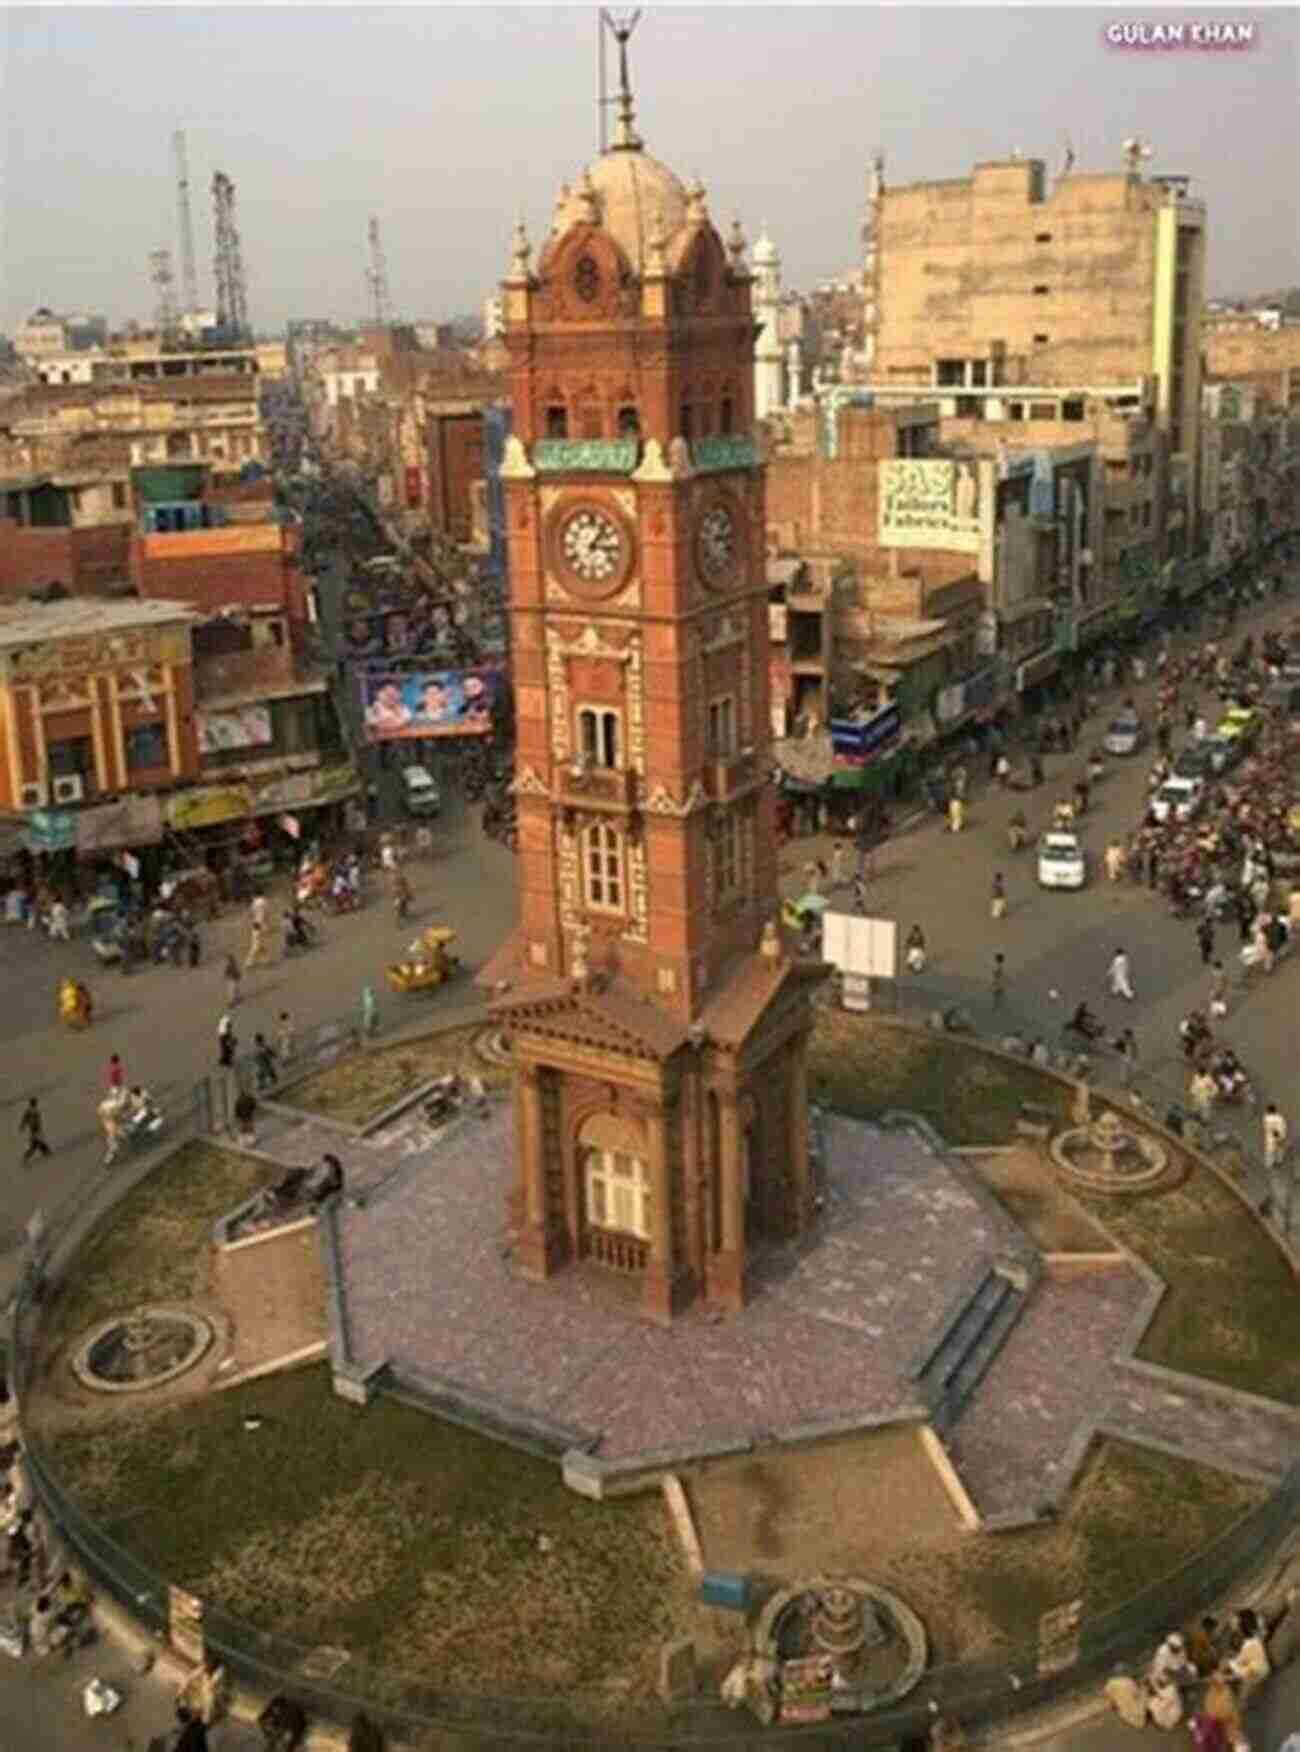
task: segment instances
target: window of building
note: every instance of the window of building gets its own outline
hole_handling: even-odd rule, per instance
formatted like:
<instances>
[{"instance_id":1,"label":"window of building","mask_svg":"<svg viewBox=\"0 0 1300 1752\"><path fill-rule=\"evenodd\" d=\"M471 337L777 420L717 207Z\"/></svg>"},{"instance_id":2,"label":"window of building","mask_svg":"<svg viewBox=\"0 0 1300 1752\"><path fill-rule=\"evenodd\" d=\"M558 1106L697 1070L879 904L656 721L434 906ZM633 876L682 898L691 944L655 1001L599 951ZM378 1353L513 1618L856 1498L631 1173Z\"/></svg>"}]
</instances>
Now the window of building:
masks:
<instances>
[{"instance_id":1,"label":"window of building","mask_svg":"<svg viewBox=\"0 0 1300 1752\"><path fill-rule=\"evenodd\" d=\"M1144 501L1141 508L1142 514L1142 528L1150 528L1152 520L1152 507L1150 501Z\"/></svg>"},{"instance_id":2,"label":"window of building","mask_svg":"<svg viewBox=\"0 0 1300 1752\"><path fill-rule=\"evenodd\" d=\"M545 425L547 439L565 439L568 435L568 420L567 407L562 404L550 404L545 411Z\"/></svg>"},{"instance_id":3,"label":"window of building","mask_svg":"<svg viewBox=\"0 0 1300 1752\"><path fill-rule=\"evenodd\" d=\"M679 435L688 442L692 439L694 432L694 409L691 403L682 403L679 410Z\"/></svg>"},{"instance_id":4,"label":"window of building","mask_svg":"<svg viewBox=\"0 0 1300 1752\"><path fill-rule=\"evenodd\" d=\"M160 722L152 722L128 728L125 733L125 745L127 765L130 770L160 768L169 766L165 726Z\"/></svg>"},{"instance_id":5,"label":"window of building","mask_svg":"<svg viewBox=\"0 0 1300 1752\"><path fill-rule=\"evenodd\" d=\"M628 1151L590 1147L585 1154L584 1169L588 1222L596 1227L617 1230L644 1240L650 1240L650 1191L646 1165L642 1158Z\"/></svg>"},{"instance_id":6,"label":"window of building","mask_svg":"<svg viewBox=\"0 0 1300 1752\"><path fill-rule=\"evenodd\" d=\"M1061 418L1066 421L1082 422L1085 417L1085 405L1083 399L1067 399L1061 405Z\"/></svg>"},{"instance_id":7,"label":"window of building","mask_svg":"<svg viewBox=\"0 0 1300 1752\"><path fill-rule=\"evenodd\" d=\"M941 387L961 387L965 381L965 359L941 358L935 362L935 385Z\"/></svg>"},{"instance_id":8,"label":"window of building","mask_svg":"<svg viewBox=\"0 0 1300 1752\"><path fill-rule=\"evenodd\" d=\"M124 483L114 482L111 488L113 509L122 510L127 508L127 491Z\"/></svg>"},{"instance_id":9,"label":"window of building","mask_svg":"<svg viewBox=\"0 0 1300 1752\"><path fill-rule=\"evenodd\" d=\"M1052 242L1052 234L1049 232L1042 232L1034 235L1036 244L1045 244Z\"/></svg>"},{"instance_id":10,"label":"window of building","mask_svg":"<svg viewBox=\"0 0 1300 1752\"><path fill-rule=\"evenodd\" d=\"M578 718L579 746L588 763L592 766L607 769L617 769L620 764L620 715L616 709L586 707L579 709Z\"/></svg>"},{"instance_id":11,"label":"window of building","mask_svg":"<svg viewBox=\"0 0 1300 1752\"><path fill-rule=\"evenodd\" d=\"M1053 421L1057 416L1056 404L1049 402L1035 402L1030 404L1029 411L1029 419L1037 421Z\"/></svg>"},{"instance_id":12,"label":"window of building","mask_svg":"<svg viewBox=\"0 0 1300 1752\"><path fill-rule=\"evenodd\" d=\"M710 702L708 709L708 752L714 759L728 758L735 750L735 700L730 696L724 696Z\"/></svg>"},{"instance_id":13,"label":"window of building","mask_svg":"<svg viewBox=\"0 0 1300 1752\"><path fill-rule=\"evenodd\" d=\"M986 387L988 383L988 360L975 360L971 362L970 383L972 387Z\"/></svg>"},{"instance_id":14,"label":"window of building","mask_svg":"<svg viewBox=\"0 0 1300 1752\"><path fill-rule=\"evenodd\" d=\"M731 397L725 396L721 399L720 408L719 428L722 435L731 435L734 430L734 406Z\"/></svg>"},{"instance_id":15,"label":"window of building","mask_svg":"<svg viewBox=\"0 0 1300 1752\"><path fill-rule=\"evenodd\" d=\"M619 408L617 416L617 433L620 438L635 438L640 436L639 412L635 404L625 404Z\"/></svg>"},{"instance_id":16,"label":"window of building","mask_svg":"<svg viewBox=\"0 0 1300 1752\"><path fill-rule=\"evenodd\" d=\"M1014 401L1007 404L1007 419L1015 421L1023 421L1025 417L1025 411L1024 402Z\"/></svg>"},{"instance_id":17,"label":"window of building","mask_svg":"<svg viewBox=\"0 0 1300 1752\"><path fill-rule=\"evenodd\" d=\"M1037 346L1049 345L1049 336L1045 333L1036 333L1033 337L1033 344Z\"/></svg>"},{"instance_id":18,"label":"window of building","mask_svg":"<svg viewBox=\"0 0 1300 1752\"><path fill-rule=\"evenodd\" d=\"M712 889L715 902L722 902L739 892L741 885L742 859L742 829L739 817L733 813L720 813L710 827L710 851L712 870Z\"/></svg>"},{"instance_id":19,"label":"window of building","mask_svg":"<svg viewBox=\"0 0 1300 1752\"><path fill-rule=\"evenodd\" d=\"M623 848L621 836L615 828L603 823L596 823L585 829L582 836L582 859L585 901L588 907L595 910L619 912L623 906Z\"/></svg>"},{"instance_id":20,"label":"window of building","mask_svg":"<svg viewBox=\"0 0 1300 1752\"><path fill-rule=\"evenodd\" d=\"M1050 289L1047 284L1035 284L1032 288L1033 295L1038 296L1048 296Z\"/></svg>"}]
</instances>

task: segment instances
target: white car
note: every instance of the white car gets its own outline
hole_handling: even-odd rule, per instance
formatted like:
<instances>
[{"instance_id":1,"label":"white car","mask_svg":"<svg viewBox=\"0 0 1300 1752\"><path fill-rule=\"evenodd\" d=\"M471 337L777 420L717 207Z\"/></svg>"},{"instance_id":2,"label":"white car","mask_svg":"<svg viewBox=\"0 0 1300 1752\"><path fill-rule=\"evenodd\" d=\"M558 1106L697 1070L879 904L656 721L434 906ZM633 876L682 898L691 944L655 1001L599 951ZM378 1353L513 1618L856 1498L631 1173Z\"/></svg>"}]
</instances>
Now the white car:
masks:
<instances>
[{"instance_id":1,"label":"white car","mask_svg":"<svg viewBox=\"0 0 1300 1752\"><path fill-rule=\"evenodd\" d=\"M1202 779L1194 777L1181 777L1175 774L1170 776L1160 787L1150 803L1156 822L1163 823L1171 819L1188 821L1198 814L1205 800L1206 786Z\"/></svg>"},{"instance_id":2,"label":"white car","mask_svg":"<svg viewBox=\"0 0 1300 1752\"><path fill-rule=\"evenodd\" d=\"M1105 735L1103 745L1108 754L1123 757L1136 753L1144 741L1144 727L1136 712L1122 710L1111 722Z\"/></svg>"},{"instance_id":3,"label":"white car","mask_svg":"<svg viewBox=\"0 0 1300 1752\"><path fill-rule=\"evenodd\" d=\"M407 810L412 815L436 816L441 812L441 796L437 783L423 766L411 765L402 769L402 781Z\"/></svg>"},{"instance_id":4,"label":"white car","mask_svg":"<svg viewBox=\"0 0 1300 1752\"><path fill-rule=\"evenodd\" d=\"M1077 835L1066 832L1050 832L1042 835L1038 850L1038 882L1044 888L1071 889L1075 890L1083 888L1086 882L1086 855Z\"/></svg>"}]
</instances>

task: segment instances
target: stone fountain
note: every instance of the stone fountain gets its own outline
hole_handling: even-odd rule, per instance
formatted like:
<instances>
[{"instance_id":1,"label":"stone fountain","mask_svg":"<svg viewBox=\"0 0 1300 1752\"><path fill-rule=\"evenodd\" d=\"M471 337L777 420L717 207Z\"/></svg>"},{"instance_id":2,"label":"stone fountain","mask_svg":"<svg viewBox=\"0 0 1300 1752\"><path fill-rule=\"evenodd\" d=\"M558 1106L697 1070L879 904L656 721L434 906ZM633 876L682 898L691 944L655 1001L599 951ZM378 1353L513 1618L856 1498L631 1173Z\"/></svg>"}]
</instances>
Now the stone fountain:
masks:
<instances>
[{"instance_id":1,"label":"stone fountain","mask_svg":"<svg viewBox=\"0 0 1300 1752\"><path fill-rule=\"evenodd\" d=\"M1156 1139L1130 1127L1111 1109L1105 1109L1094 1119L1064 1131L1051 1141L1050 1150L1053 1161L1069 1179L1089 1190L1106 1193L1131 1193L1149 1190L1163 1179L1169 1164L1168 1150Z\"/></svg>"},{"instance_id":2,"label":"stone fountain","mask_svg":"<svg viewBox=\"0 0 1300 1752\"><path fill-rule=\"evenodd\" d=\"M98 1392L114 1394L140 1393L170 1384L198 1364L211 1348L215 1335L212 1323L199 1314L177 1307L141 1306L127 1314L115 1316L93 1328L71 1356L71 1368L81 1384Z\"/></svg>"}]
</instances>

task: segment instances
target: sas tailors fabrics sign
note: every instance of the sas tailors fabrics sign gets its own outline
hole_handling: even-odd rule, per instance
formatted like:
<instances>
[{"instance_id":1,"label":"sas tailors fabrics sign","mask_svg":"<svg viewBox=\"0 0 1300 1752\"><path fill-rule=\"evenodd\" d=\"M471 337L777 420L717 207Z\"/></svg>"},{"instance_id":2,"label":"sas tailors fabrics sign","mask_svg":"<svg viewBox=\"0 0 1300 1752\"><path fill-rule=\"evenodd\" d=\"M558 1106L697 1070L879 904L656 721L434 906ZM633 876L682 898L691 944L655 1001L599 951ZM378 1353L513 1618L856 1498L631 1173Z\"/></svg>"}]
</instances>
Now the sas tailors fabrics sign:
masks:
<instances>
[{"instance_id":1,"label":"sas tailors fabrics sign","mask_svg":"<svg viewBox=\"0 0 1300 1752\"><path fill-rule=\"evenodd\" d=\"M980 545L979 480L975 464L942 459L890 459L878 463L878 537L881 546L892 548L934 548L947 551L978 553Z\"/></svg>"},{"instance_id":2,"label":"sas tailors fabrics sign","mask_svg":"<svg viewBox=\"0 0 1300 1752\"><path fill-rule=\"evenodd\" d=\"M361 678L362 702L369 741L483 734L491 731L493 710L502 682L501 672L487 667L467 670L419 672L399 675L378 670Z\"/></svg>"}]
</instances>

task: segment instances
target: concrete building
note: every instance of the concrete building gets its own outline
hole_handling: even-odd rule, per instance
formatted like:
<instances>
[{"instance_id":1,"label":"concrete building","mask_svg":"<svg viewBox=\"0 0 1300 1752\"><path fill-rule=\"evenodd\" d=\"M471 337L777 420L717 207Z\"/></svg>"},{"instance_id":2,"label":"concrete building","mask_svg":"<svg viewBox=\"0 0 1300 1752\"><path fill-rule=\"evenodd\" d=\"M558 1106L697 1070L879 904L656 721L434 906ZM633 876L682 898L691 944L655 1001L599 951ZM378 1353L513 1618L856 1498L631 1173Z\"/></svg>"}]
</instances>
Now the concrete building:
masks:
<instances>
[{"instance_id":1,"label":"concrete building","mask_svg":"<svg viewBox=\"0 0 1300 1752\"><path fill-rule=\"evenodd\" d=\"M787 404L785 349L781 333L782 288L780 259L775 245L764 228L752 251L754 316L758 329L754 351L754 401L756 418L762 420Z\"/></svg>"},{"instance_id":2,"label":"concrete building","mask_svg":"<svg viewBox=\"0 0 1300 1752\"><path fill-rule=\"evenodd\" d=\"M46 307L41 307L17 326L13 337L15 349L20 359L29 364L68 352L70 348L67 323Z\"/></svg>"},{"instance_id":3,"label":"concrete building","mask_svg":"<svg viewBox=\"0 0 1300 1752\"><path fill-rule=\"evenodd\" d=\"M644 1314L664 1322L697 1298L733 1310L744 1302L751 1241L800 1234L811 1220L805 1069L809 972L786 955L779 934L769 743L767 586L763 568L764 472L754 440L751 284L738 231L724 244L709 219L706 196L642 150L625 88L613 144L560 197L537 265L521 225L504 289L513 424L502 472L511 545L511 644L516 716L520 878L518 931L480 977L510 982L495 1006L512 1042L518 1173L509 1208L517 1267L538 1279L588 1264L632 1279Z\"/></svg>"},{"instance_id":4,"label":"concrete building","mask_svg":"<svg viewBox=\"0 0 1300 1752\"><path fill-rule=\"evenodd\" d=\"M174 603L73 601L0 605L0 806L25 810L72 809L129 792L165 789L198 776L199 763L190 639L193 612Z\"/></svg>"},{"instance_id":5,"label":"concrete building","mask_svg":"<svg viewBox=\"0 0 1300 1752\"><path fill-rule=\"evenodd\" d=\"M1277 329L1264 329L1248 314L1217 316L1206 323L1203 337L1206 381L1212 383L1220 381L1254 385L1276 409L1300 410L1300 321L1283 322Z\"/></svg>"},{"instance_id":6,"label":"concrete building","mask_svg":"<svg viewBox=\"0 0 1300 1752\"><path fill-rule=\"evenodd\" d=\"M133 517L128 469L124 464L118 469L39 473L0 478L0 597L6 599L57 583L71 594L92 594L123 587L127 578Z\"/></svg>"},{"instance_id":7,"label":"concrete building","mask_svg":"<svg viewBox=\"0 0 1300 1752\"><path fill-rule=\"evenodd\" d=\"M991 423L1080 418L1086 398L1103 396L1117 406L1145 405L1190 479L1194 476L1200 414L1201 318L1204 297L1205 217L1203 204L1187 196L1187 178L1143 176L1144 147L1130 140L1122 173L1063 174L1050 183L1042 160L1015 158L976 165L970 177L883 189L875 206L878 271L871 387L887 392L923 387L942 395L945 413L972 415Z\"/></svg>"}]
</instances>

